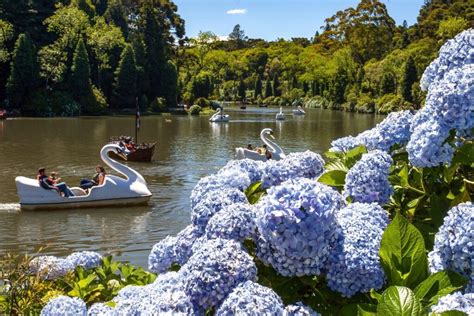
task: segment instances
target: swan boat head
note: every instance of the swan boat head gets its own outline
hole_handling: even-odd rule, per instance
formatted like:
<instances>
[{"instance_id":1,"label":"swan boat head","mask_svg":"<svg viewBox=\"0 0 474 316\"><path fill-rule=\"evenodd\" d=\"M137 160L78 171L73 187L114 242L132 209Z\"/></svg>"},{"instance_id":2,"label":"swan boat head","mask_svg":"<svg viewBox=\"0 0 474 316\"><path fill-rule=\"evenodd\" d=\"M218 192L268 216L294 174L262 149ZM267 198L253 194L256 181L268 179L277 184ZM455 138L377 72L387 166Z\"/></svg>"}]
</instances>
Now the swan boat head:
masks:
<instances>
[{"instance_id":1,"label":"swan boat head","mask_svg":"<svg viewBox=\"0 0 474 316\"><path fill-rule=\"evenodd\" d=\"M264 128L260 133L260 137L263 143L267 145L268 149L272 154L272 160L279 160L285 157L285 155L281 147L276 144L275 142L270 140L269 138L275 139L273 130L270 128ZM236 148L236 159L249 159L263 161L267 161L265 154L261 154L256 151L245 148Z\"/></svg>"}]
</instances>

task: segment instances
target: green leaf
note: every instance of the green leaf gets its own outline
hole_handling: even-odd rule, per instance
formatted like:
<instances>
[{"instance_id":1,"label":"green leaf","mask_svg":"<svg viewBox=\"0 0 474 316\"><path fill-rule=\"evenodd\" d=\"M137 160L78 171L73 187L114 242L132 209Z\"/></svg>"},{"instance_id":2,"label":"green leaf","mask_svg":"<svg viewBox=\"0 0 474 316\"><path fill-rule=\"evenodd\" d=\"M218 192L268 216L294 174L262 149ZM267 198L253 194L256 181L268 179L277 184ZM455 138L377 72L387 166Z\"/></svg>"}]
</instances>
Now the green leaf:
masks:
<instances>
[{"instance_id":1,"label":"green leaf","mask_svg":"<svg viewBox=\"0 0 474 316\"><path fill-rule=\"evenodd\" d=\"M399 285L414 288L428 276L428 262L423 237L419 230L398 213L385 230L383 235L379 254L383 268L387 276L389 285Z\"/></svg>"},{"instance_id":2,"label":"green leaf","mask_svg":"<svg viewBox=\"0 0 474 316\"><path fill-rule=\"evenodd\" d=\"M425 308L426 307L433 305L437 303L439 298L443 296L447 295L458 289L462 288L467 282L465 278L457 273L450 271L440 271L430 276L416 287L414 291L415 294L421 301Z\"/></svg>"},{"instance_id":3,"label":"green leaf","mask_svg":"<svg viewBox=\"0 0 474 316\"><path fill-rule=\"evenodd\" d=\"M325 165L325 170L327 171L336 170L340 170L348 172L347 171L349 170L345 164L344 166L344 163L338 160L337 161L333 161L329 162Z\"/></svg>"},{"instance_id":4,"label":"green leaf","mask_svg":"<svg viewBox=\"0 0 474 316\"><path fill-rule=\"evenodd\" d=\"M408 165L406 164L404 164L402 168L398 173L400 184L400 185L405 186L409 186L409 174Z\"/></svg>"},{"instance_id":5,"label":"green leaf","mask_svg":"<svg viewBox=\"0 0 474 316\"><path fill-rule=\"evenodd\" d=\"M324 173L324 174L319 177L318 182L331 186L338 187L343 187L345 183L345 179L347 172L342 170L332 170Z\"/></svg>"},{"instance_id":6,"label":"green leaf","mask_svg":"<svg viewBox=\"0 0 474 316\"><path fill-rule=\"evenodd\" d=\"M254 204L258 202L262 195L266 193L266 190L262 188L262 183L263 182L259 181L252 184L245 190L245 194L250 204Z\"/></svg>"},{"instance_id":7,"label":"green leaf","mask_svg":"<svg viewBox=\"0 0 474 316\"><path fill-rule=\"evenodd\" d=\"M453 165L458 163L460 164L467 165L471 165L474 161L474 144L473 142L469 142L467 143L466 143L458 149L456 151L452 160Z\"/></svg>"},{"instance_id":8,"label":"green leaf","mask_svg":"<svg viewBox=\"0 0 474 316\"><path fill-rule=\"evenodd\" d=\"M440 227L442 225L444 217L446 216L446 214L450 207L450 203L448 199L433 194L430 196L431 208L429 209L431 217L431 218L436 227Z\"/></svg>"},{"instance_id":9,"label":"green leaf","mask_svg":"<svg viewBox=\"0 0 474 316\"><path fill-rule=\"evenodd\" d=\"M382 295L382 299L379 303L377 307L377 315L386 316L415 316L422 315L422 307L418 300L413 291L406 287L398 286L391 286L384 291Z\"/></svg>"},{"instance_id":10,"label":"green leaf","mask_svg":"<svg viewBox=\"0 0 474 316\"><path fill-rule=\"evenodd\" d=\"M356 147L345 154L345 165L349 168L351 168L356 162L360 160L363 154L367 153L367 149L362 145Z\"/></svg>"}]
</instances>

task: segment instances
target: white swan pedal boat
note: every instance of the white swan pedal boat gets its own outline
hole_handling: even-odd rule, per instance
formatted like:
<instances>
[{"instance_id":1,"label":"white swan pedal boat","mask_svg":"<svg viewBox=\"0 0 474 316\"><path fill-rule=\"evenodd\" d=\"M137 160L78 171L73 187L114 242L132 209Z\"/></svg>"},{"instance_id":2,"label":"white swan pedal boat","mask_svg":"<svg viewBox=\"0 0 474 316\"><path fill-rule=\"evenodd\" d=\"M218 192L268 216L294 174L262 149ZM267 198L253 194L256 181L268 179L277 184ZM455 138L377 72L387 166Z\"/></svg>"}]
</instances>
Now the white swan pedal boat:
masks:
<instances>
[{"instance_id":1,"label":"white swan pedal boat","mask_svg":"<svg viewBox=\"0 0 474 316\"><path fill-rule=\"evenodd\" d=\"M230 115L226 114L223 114L223 112L221 108L217 108L217 112L213 114L209 120L211 122L229 122L230 118Z\"/></svg>"},{"instance_id":2,"label":"white swan pedal boat","mask_svg":"<svg viewBox=\"0 0 474 316\"><path fill-rule=\"evenodd\" d=\"M152 195L147 186L143 176L133 169L114 160L108 156L109 151L118 154L123 154L122 150L119 145L111 144L107 144L101 149L100 154L102 160L112 169L126 177L124 178L112 175L106 175L103 185L92 187L88 193L79 187L74 187L70 188L74 195L70 197L63 197L59 195L57 191L44 189L39 184L38 180L20 176L15 178L17 190L20 200L21 209L26 210L55 209L80 208L95 207L114 207L146 204Z\"/></svg>"},{"instance_id":3,"label":"white swan pedal boat","mask_svg":"<svg viewBox=\"0 0 474 316\"><path fill-rule=\"evenodd\" d=\"M280 107L280 112L276 114L276 120L285 120L285 114L283 112L282 107Z\"/></svg>"},{"instance_id":4,"label":"white swan pedal boat","mask_svg":"<svg viewBox=\"0 0 474 316\"><path fill-rule=\"evenodd\" d=\"M260 137L263 143L266 144L268 149L271 153L272 157L271 159L275 160L279 160L286 157L286 156L281 147L277 145L274 141L270 140L268 137L274 138L273 134L273 130L269 128L265 128L260 132ZM236 148L236 159L248 159L260 161L266 161L268 160L265 154L261 154L256 151L240 147L242 148Z\"/></svg>"},{"instance_id":5,"label":"white swan pedal boat","mask_svg":"<svg viewBox=\"0 0 474 316\"><path fill-rule=\"evenodd\" d=\"M305 115L306 113L301 106L297 106L299 107L297 109L293 109L292 113L294 114L292 115Z\"/></svg>"}]
</instances>

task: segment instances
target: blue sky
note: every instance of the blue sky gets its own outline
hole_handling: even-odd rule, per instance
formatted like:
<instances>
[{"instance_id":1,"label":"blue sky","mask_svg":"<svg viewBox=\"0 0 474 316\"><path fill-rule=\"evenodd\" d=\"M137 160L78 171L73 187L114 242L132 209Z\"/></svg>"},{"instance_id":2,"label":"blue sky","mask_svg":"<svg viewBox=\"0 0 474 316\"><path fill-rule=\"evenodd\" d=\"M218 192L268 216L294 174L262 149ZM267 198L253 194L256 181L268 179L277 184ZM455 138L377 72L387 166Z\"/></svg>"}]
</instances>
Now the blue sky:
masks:
<instances>
[{"instance_id":1,"label":"blue sky","mask_svg":"<svg viewBox=\"0 0 474 316\"><path fill-rule=\"evenodd\" d=\"M262 38L268 40L274 40L278 38L306 37L310 38L324 23L324 19L331 16L338 11L350 7L355 7L359 1L353 0L173 0L178 6L178 13L186 20L186 35L193 38L201 31L211 31L217 35L222 36L228 35L236 24L240 24L246 35L252 38ZM420 0L382 0L386 5L390 14L397 24L401 24L405 18L410 26L415 23L419 11L424 1Z\"/></svg>"}]
</instances>

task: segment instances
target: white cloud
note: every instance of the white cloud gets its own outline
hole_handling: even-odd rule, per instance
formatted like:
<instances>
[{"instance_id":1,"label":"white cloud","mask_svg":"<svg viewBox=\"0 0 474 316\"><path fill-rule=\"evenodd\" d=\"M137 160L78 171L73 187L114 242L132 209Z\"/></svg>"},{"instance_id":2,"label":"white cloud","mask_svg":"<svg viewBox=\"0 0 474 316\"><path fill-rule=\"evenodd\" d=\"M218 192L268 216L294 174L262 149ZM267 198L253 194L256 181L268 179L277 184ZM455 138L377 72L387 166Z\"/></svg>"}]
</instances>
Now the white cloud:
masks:
<instances>
[{"instance_id":1,"label":"white cloud","mask_svg":"<svg viewBox=\"0 0 474 316\"><path fill-rule=\"evenodd\" d=\"M230 15L242 14L246 14L247 13L247 9L231 9L233 10L228 10L226 13Z\"/></svg>"},{"instance_id":2,"label":"white cloud","mask_svg":"<svg viewBox=\"0 0 474 316\"><path fill-rule=\"evenodd\" d=\"M223 41L227 41L228 40L228 36L226 35L218 35L219 40Z\"/></svg>"}]
</instances>

